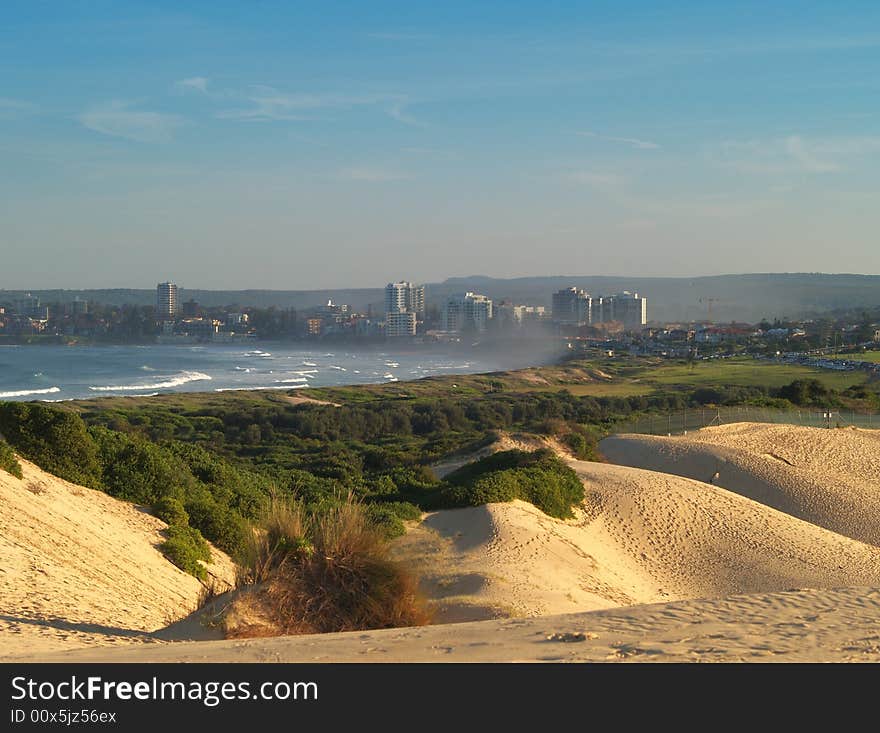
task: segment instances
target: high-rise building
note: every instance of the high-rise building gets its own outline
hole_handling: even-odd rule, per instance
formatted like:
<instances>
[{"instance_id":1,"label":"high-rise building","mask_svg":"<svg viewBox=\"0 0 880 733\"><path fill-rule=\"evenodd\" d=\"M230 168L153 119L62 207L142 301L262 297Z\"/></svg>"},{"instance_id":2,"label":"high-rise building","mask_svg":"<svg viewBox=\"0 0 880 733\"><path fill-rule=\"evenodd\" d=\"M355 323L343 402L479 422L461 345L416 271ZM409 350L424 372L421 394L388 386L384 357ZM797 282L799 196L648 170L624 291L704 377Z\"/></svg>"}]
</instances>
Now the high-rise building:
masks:
<instances>
[{"instance_id":1,"label":"high-rise building","mask_svg":"<svg viewBox=\"0 0 880 733\"><path fill-rule=\"evenodd\" d=\"M459 332L473 330L480 332L485 331L489 321L493 316L493 301L484 295L468 292L450 296L444 305L442 315L443 330L451 332Z\"/></svg>"},{"instance_id":2,"label":"high-rise building","mask_svg":"<svg viewBox=\"0 0 880 733\"><path fill-rule=\"evenodd\" d=\"M174 320L178 310L178 287L173 283L167 282L157 284L156 315L158 321Z\"/></svg>"},{"instance_id":3,"label":"high-rise building","mask_svg":"<svg viewBox=\"0 0 880 733\"><path fill-rule=\"evenodd\" d=\"M385 335L390 338L406 337L415 335L417 325L415 312L390 312L385 315Z\"/></svg>"},{"instance_id":4,"label":"high-rise building","mask_svg":"<svg viewBox=\"0 0 880 733\"><path fill-rule=\"evenodd\" d=\"M647 299L629 291L625 291L603 299L602 308L602 322L618 321L623 324L624 329L628 331L639 331L647 324Z\"/></svg>"},{"instance_id":5,"label":"high-rise building","mask_svg":"<svg viewBox=\"0 0 880 733\"><path fill-rule=\"evenodd\" d=\"M536 306L520 305L508 302L501 302L497 306L493 306L493 319L496 319L500 328L504 329L517 328L529 323L538 323L546 318L545 306Z\"/></svg>"},{"instance_id":6,"label":"high-rise building","mask_svg":"<svg viewBox=\"0 0 880 733\"><path fill-rule=\"evenodd\" d=\"M385 291L385 333L388 338L415 336L418 323L424 320L425 310L425 289L423 285L415 285L409 282L401 281L387 284Z\"/></svg>"},{"instance_id":7,"label":"high-rise building","mask_svg":"<svg viewBox=\"0 0 880 733\"><path fill-rule=\"evenodd\" d=\"M14 310L17 315L34 320L44 321L48 320L49 315L47 306L41 305L40 298L27 293L24 297L17 300L13 303Z\"/></svg>"},{"instance_id":8,"label":"high-rise building","mask_svg":"<svg viewBox=\"0 0 880 733\"><path fill-rule=\"evenodd\" d=\"M385 313L414 312L418 320L423 320L425 311L425 285L418 285L408 282L401 281L387 284L385 291Z\"/></svg>"},{"instance_id":9,"label":"high-rise building","mask_svg":"<svg viewBox=\"0 0 880 733\"><path fill-rule=\"evenodd\" d=\"M625 330L632 331L640 330L647 322L647 299L628 291L605 297L593 297L579 288L572 287L555 292L552 297L552 317L557 324L579 326L618 322L622 324Z\"/></svg>"},{"instance_id":10,"label":"high-rise building","mask_svg":"<svg viewBox=\"0 0 880 733\"><path fill-rule=\"evenodd\" d=\"M567 325L588 325L593 323L594 317L594 299L583 290L575 287L561 289L552 295L552 317L555 322Z\"/></svg>"}]
</instances>

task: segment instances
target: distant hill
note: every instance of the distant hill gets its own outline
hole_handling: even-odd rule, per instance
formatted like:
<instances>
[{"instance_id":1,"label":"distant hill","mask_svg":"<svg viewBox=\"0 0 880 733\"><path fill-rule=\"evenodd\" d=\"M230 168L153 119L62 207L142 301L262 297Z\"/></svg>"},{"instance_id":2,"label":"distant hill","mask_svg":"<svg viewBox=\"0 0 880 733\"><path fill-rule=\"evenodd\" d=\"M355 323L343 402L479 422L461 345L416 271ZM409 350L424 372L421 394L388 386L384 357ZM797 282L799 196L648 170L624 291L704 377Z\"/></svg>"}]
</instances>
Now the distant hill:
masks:
<instances>
[{"instance_id":1,"label":"distant hill","mask_svg":"<svg viewBox=\"0 0 880 733\"><path fill-rule=\"evenodd\" d=\"M497 300L506 299L521 303L550 306L551 294L562 287L578 286L597 296L627 290L638 292L648 298L648 311L650 320L683 321L707 318L711 297L713 321L754 321L764 318L805 317L830 310L880 306L880 275L804 273L748 274L679 278L659 278L604 276L541 276L506 279L477 276L448 279L444 282L427 284L427 303L439 305L450 293L473 290ZM383 288L286 291L274 290L221 291L181 289L182 300L194 299L205 306L247 305L304 308L330 301L350 304L361 311L371 307L378 313L382 310ZM69 302L78 297L111 304L132 303L146 305L154 303L155 290L31 290L45 302ZM0 291L0 304L20 297L23 291Z\"/></svg>"}]
</instances>

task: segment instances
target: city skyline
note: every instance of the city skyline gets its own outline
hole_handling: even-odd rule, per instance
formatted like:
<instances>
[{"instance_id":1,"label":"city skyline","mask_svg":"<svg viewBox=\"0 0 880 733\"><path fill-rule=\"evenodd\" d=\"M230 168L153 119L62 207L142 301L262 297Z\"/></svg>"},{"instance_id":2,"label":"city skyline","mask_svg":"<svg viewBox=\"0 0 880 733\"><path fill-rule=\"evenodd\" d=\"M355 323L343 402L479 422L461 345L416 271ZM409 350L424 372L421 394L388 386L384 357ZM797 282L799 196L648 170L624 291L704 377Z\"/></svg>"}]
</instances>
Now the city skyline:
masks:
<instances>
[{"instance_id":1,"label":"city skyline","mask_svg":"<svg viewBox=\"0 0 880 733\"><path fill-rule=\"evenodd\" d=\"M875 172L880 151L876 72L880 66L880 6L854 1L841 8L813 2L739 3L711 7L695 2L592 3L587 7L489 3L424 7L384 2L365 7L279 3L99 2L56 6L50 17L41 4L10 1L0 33L0 61L7 70L0 93L1 288L148 288L174 271L176 280L208 289L301 289L381 287L392 268L419 283L479 274L502 278L535 275L697 276L737 272L880 272Z\"/></svg>"}]
</instances>

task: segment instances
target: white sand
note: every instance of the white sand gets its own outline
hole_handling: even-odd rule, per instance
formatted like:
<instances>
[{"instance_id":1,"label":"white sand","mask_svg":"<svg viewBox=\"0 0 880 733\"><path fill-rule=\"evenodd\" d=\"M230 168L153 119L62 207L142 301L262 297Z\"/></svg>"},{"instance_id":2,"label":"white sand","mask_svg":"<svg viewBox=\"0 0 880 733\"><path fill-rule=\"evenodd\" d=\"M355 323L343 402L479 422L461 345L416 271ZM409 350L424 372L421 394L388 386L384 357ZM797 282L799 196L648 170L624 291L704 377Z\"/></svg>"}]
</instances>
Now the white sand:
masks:
<instances>
[{"instance_id":1,"label":"white sand","mask_svg":"<svg viewBox=\"0 0 880 733\"><path fill-rule=\"evenodd\" d=\"M510 616L535 616L691 598L716 598L732 594L857 585L880 585L880 549L818 527L726 490L675 476L606 464L570 461L584 482L588 497L578 519L566 522L549 517L523 501L432 513L395 544L396 555L410 564L423 578L423 589L436 608L438 621L461 621Z\"/></svg>"},{"instance_id":2,"label":"white sand","mask_svg":"<svg viewBox=\"0 0 880 733\"><path fill-rule=\"evenodd\" d=\"M880 618L880 589L851 588L834 590L810 590L728 597L720 600L696 600L557 616L498 620L403 629L228 641L192 642L83 649L46 655L42 659L55 662L492 662L727 662L746 661L769 662L880 662L880 635L876 621Z\"/></svg>"},{"instance_id":3,"label":"white sand","mask_svg":"<svg viewBox=\"0 0 880 733\"><path fill-rule=\"evenodd\" d=\"M877 484L877 435L863 431L825 431L791 427L738 425L715 428L679 439L625 436L602 442L608 456L688 470L701 480L618 465L569 460L584 482L588 497L574 521L559 521L522 502L429 513L395 544L394 553L420 572L439 621L493 620L408 629L269 639L164 643L152 637L118 635L154 629L184 613L197 583L168 564L155 549L161 523L132 506L58 481L27 465L28 478L46 482L49 492L33 494L24 483L0 476L0 549L6 558L0 578L4 625L0 627L0 656L87 661L345 661L768 660L809 661L880 660L880 547L853 538L873 538ZM91 644L148 640L154 643L48 655L49 646L9 644L10 636L32 634L31 623L9 623L9 614L45 621L50 614L66 620L37 632L55 642L64 626L81 624L68 641ZM753 481L729 490L706 483L717 470L720 482ZM587 633L571 641L548 640L547 636L576 633Z\"/></svg>"},{"instance_id":4,"label":"white sand","mask_svg":"<svg viewBox=\"0 0 880 733\"><path fill-rule=\"evenodd\" d=\"M23 481L0 470L0 659L7 655L50 650L73 645L125 644L190 613L196 607L202 588L201 582L172 565L157 548L164 538L160 532L166 525L136 505L115 499L104 493L76 486L46 473L22 460ZM231 582L233 567L227 556L214 549L214 563L209 569L220 585Z\"/></svg>"},{"instance_id":5,"label":"white sand","mask_svg":"<svg viewBox=\"0 0 880 733\"><path fill-rule=\"evenodd\" d=\"M829 429L750 423L739 423L708 428L683 436L665 437L638 435L612 436L602 441L600 449L607 458L617 464L651 469L713 483L835 532L880 546L880 431L852 429Z\"/></svg>"}]
</instances>

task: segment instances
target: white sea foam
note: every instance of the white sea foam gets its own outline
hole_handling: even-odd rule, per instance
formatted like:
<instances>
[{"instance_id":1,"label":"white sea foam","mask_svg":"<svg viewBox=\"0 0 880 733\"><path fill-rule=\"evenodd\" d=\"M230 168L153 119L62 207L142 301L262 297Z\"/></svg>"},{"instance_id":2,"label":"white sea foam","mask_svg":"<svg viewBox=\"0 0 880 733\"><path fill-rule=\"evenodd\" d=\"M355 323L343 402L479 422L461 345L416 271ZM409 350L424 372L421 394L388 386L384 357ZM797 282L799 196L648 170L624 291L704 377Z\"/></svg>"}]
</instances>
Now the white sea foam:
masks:
<instances>
[{"instance_id":1,"label":"white sea foam","mask_svg":"<svg viewBox=\"0 0 880 733\"><path fill-rule=\"evenodd\" d=\"M156 371L155 369L147 365L143 365L139 368L143 371L146 371L151 372Z\"/></svg>"},{"instance_id":2,"label":"white sea foam","mask_svg":"<svg viewBox=\"0 0 880 733\"><path fill-rule=\"evenodd\" d=\"M216 388L214 392L241 391L250 391L267 390L288 389L286 390L308 387L308 384L289 384L287 385L263 386L237 387L221 388Z\"/></svg>"},{"instance_id":3,"label":"white sea foam","mask_svg":"<svg viewBox=\"0 0 880 733\"><path fill-rule=\"evenodd\" d=\"M306 366L313 367L317 366L317 364L313 362L303 361L302 360L302 365Z\"/></svg>"},{"instance_id":4,"label":"white sea foam","mask_svg":"<svg viewBox=\"0 0 880 733\"><path fill-rule=\"evenodd\" d=\"M241 371L247 373L254 371L250 368L248 368L239 366L235 366L234 369L237 371Z\"/></svg>"},{"instance_id":5,"label":"white sea foam","mask_svg":"<svg viewBox=\"0 0 880 733\"><path fill-rule=\"evenodd\" d=\"M55 386L50 388L33 390L24 390L16 391L0 392L0 399L30 396L32 395L53 394L61 391L59 387Z\"/></svg>"},{"instance_id":6,"label":"white sea foam","mask_svg":"<svg viewBox=\"0 0 880 733\"><path fill-rule=\"evenodd\" d=\"M397 368L401 365L397 362L386 362L385 365L388 367Z\"/></svg>"},{"instance_id":7,"label":"white sea foam","mask_svg":"<svg viewBox=\"0 0 880 733\"><path fill-rule=\"evenodd\" d=\"M212 377L201 372L193 371L184 371L163 381L149 384L123 385L93 386L88 387L91 391L102 392L133 391L140 391L172 388L196 381L211 380Z\"/></svg>"},{"instance_id":8,"label":"white sea foam","mask_svg":"<svg viewBox=\"0 0 880 733\"><path fill-rule=\"evenodd\" d=\"M308 381L308 377L300 377L296 378L282 379L278 379L272 380L276 383L282 384L297 383L303 383Z\"/></svg>"},{"instance_id":9,"label":"white sea foam","mask_svg":"<svg viewBox=\"0 0 880 733\"><path fill-rule=\"evenodd\" d=\"M335 365L329 365L329 368L332 369L340 371L347 371L347 369L343 367Z\"/></svg>"}]
</instances>

